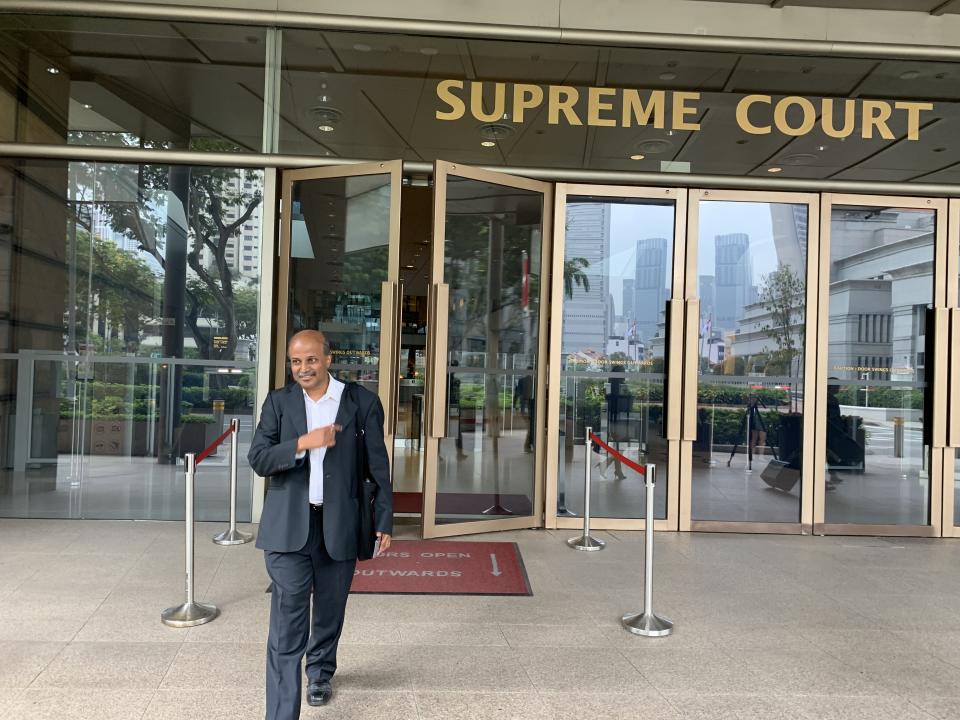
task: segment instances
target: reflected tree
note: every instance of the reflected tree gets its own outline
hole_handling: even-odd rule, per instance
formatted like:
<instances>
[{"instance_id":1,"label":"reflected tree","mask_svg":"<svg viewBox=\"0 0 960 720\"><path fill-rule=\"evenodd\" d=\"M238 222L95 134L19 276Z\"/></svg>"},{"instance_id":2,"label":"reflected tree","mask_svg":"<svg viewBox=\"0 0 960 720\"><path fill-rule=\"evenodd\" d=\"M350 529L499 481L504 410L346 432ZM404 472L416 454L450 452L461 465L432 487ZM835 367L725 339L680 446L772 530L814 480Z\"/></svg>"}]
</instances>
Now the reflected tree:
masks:
<instances>
[{"instance_id":1,"label":"reflected tree","mask_svg":"<svg viewBox=\"0 0 960 720\"><path fill-rule=\"evenodd\" d=\"M804 297L805 285L803 280L790 266L780 263L777 269L764 277L759 292L759 300L769 315L769 320L762 325L762 330L776 343L776 349L769 353L767 366L768 372L786 375L792 378L794 374L794 361L802 351L805 336L804 315Z\"/></svg>"}]
</instances>

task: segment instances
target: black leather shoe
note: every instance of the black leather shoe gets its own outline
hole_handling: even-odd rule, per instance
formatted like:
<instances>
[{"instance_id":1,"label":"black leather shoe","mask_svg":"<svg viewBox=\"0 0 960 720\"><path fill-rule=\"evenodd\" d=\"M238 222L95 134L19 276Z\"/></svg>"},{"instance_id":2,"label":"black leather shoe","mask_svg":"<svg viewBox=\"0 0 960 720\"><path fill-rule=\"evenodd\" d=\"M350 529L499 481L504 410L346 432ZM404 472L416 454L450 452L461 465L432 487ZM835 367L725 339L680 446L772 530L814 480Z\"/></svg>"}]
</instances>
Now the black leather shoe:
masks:
<instances>
[{"instance_id":1,"label":"black leather shoe","mask_svg":"<svg viewBox=\"0 0 960 720\"><path fill-rule=\"evenodd\" d=\"M326 680L317 682L310 682L307 691L307 701L310 706L322 706L327 704L330 700L332 696L332 687L330 681Z\"/></svg>"}]
</instances>

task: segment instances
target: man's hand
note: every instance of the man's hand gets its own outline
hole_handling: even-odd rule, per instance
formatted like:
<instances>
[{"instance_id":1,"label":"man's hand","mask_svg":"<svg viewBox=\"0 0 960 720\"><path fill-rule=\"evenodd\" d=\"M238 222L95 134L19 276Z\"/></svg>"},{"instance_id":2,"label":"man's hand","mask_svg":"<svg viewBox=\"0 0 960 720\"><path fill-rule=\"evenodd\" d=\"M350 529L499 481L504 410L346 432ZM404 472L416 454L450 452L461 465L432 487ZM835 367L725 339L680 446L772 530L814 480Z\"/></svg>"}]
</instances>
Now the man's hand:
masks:
<instances>
[{"instance_id":1,"label":"man's hand","mask_svg":"<svg viewBox=\"0 0 960 720\"><path fill-rule=\"evenodd\" d=\"M336 444L336 433L342 429L337 423L317 428L299 437L297 444L297 453L309 450L330 447Z\"/></svg>"},{"instance_id":2,"label":"man's hand","mask_svg":"<svg viewBox=\"0 0 960 720\"><path fill-rule=\"evenodd\" d=\"M391 544L391 535L378 531L376 534L380 541L379 551L378 555L381 555L388 550Z\"/></svg>"}]
</instances>

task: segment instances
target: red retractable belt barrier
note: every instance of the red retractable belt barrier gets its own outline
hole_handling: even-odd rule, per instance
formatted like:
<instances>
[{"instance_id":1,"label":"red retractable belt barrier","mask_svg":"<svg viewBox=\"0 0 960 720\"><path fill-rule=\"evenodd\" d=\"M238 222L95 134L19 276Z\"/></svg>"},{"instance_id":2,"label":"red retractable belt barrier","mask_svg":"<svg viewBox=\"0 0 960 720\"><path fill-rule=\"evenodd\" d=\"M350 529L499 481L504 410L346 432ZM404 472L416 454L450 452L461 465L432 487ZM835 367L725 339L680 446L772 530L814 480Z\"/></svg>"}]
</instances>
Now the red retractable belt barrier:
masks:
<instances>
[{"instance_id":1,"label":"red retractable belt barrier","mask_svg":"<svg viewBox=\"0 0 960 720\"><path fill-rule=\"evenodd\" d=\"M595 434L591 432L590 437L591 441L603 448L609 453L614 456L629 467L642 475L646 476L646 471L645 467L629 459L606 443Z\"/></svg>"},{"instance_id":2,"label":"red retractable belt barrier","mask_svg":"<svg viewBox=\"0 0 960 720\"><path fill-rule=\"evenodd\" d=\"M210 445L196 456L195 463L198 464L212 453L233 431L233 427L231 427L220 436Z\"/></svg>"}]
</instances>

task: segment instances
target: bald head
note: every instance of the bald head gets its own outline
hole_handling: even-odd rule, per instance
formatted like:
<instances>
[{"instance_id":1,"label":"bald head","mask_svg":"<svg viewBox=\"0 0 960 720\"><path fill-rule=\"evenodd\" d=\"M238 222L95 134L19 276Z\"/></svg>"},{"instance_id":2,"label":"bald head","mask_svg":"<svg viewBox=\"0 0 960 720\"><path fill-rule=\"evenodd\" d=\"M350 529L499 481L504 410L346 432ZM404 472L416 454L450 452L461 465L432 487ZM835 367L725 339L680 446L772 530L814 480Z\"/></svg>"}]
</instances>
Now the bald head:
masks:
<instances>
[{"instance_id":1,"label":"bald head","mask_svg":"<svg viewBox=\"0 0 960 720\"><path fill-rule=\"evenodd\" d=\"M298 332L292 336L288 343L288 353L295 343L302 345L305 344L317 344L321 347L324 354L330 355L330 346L325 336L322 332L317 330L307 329Z\"/></svg>"},{"instance_id":2,"label":"bald head","mask_svg":"<svg viewBox=\"0 0 960 720\"><path fill-rule=\"evenodd\" d=\"M317 393L321 394L326 389L329 378L329 370L332 360L329 344L323 333L316 330L305 330L297 333L290 339L287 350L291 373L294 379L311 397Z\"/></svg>"}]
</instances>

